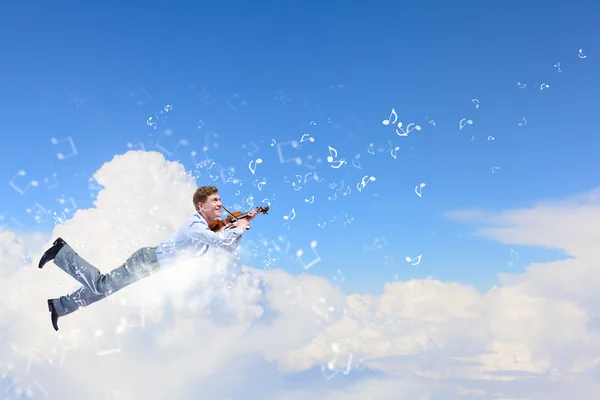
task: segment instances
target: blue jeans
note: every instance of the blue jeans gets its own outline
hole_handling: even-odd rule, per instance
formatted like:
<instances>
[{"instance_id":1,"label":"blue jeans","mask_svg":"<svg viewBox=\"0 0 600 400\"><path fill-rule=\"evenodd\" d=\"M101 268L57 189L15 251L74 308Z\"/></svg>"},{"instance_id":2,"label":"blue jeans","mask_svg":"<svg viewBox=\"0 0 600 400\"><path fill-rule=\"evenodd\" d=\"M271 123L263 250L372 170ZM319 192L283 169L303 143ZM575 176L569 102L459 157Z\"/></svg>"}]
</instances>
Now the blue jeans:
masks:
<instances>
[{"instance_id":1,"label":"blue jeans","mask_svg":"<svg viewBox=\"0 0 600 400\"><path fill-rule=\"evenodd\" d=\"M106 274L102 274L98 269L90 264L75 252L69 245L65 244L53 260L55 264L83 285L82 287L67 295L53 300L54 306L59 316L64 316L98 301L137 281L149 276L156 272L160 266L157 260L155 247L145 247L136 251L119 267Z\"/></svg>"}]
</instances>

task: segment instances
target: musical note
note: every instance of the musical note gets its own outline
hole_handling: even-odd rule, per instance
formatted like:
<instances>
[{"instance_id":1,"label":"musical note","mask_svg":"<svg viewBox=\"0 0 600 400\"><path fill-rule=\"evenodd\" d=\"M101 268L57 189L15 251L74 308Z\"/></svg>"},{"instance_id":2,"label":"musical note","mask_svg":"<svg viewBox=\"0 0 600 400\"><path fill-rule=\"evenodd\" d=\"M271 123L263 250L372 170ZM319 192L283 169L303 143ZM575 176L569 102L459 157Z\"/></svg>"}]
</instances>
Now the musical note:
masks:
<instances>
[{"instance_id":1,"label":"musical note","mask_svg":"<svg viewBox=\"0 0 600 400\"><path fill-rule=\"evenodd\" d=\"M290 213L289 215L283 216L283 219L286 220L293 220L296 216L295 209L293 208Z\"/></svg>"},{"instance_id":2,"label":"musical note","mask_svg":"<svg viewBox=\"0 0 600 400\"><path fill-rule=\"evenodd\" d=\"M350 186L347 186L346 190L343 193L344 196L349 195L351 193L351 189Z\"/></svg>"},{"instance_id":3,"label":"musical note","mask_svg":"<svg viewBox=\"0 0 600 400\"><path fill-rule=\"evenodd\" d=\"M476 106L476 108L479 108L479 103L480 103L478 99L473 99L471 100Z\"/></svg>"},{"instance_id":4,"label":"musical note","mask_svg":"<svg viewBox=\"0 0 600 400\"><path fill-rule=\"evenodd\" d=\"M525 126L527 122L526 118L523 115L521 122L518 123L518 126Z\"/></svg>"},{"instance_id":5,"label":"musical note","mask_svg":"<svg viewBox=\"0 0 600 400\"><path fill-rule=\"evenodd\" d=\"M396 159L396 154L397 150L401 149L399 148L401 147L397 146L395 148L390 151L390 155L395 159Z\"/></svg>"},{"instance_id":6,"label":"musical note","mask_svg":"<svg viewBox=\"0 0 600 400\"><path fill-rule=\"evenodd\" d=\"M337 150L333 148L330 146L328 146L330 155L327 157L327 161L330 163L336 162L340 163L336 166L330 166L333 168L340 168L341 166L342 165L346 163L345 159L342 158L342 159L334 161L334 158L337 157Z\"/></svg>"},{"instance_id":7,"label":"musical note","mask_svg":"<svg viewBox=\"0 0 600 400\"><path fill-rule=\"evenodd\" d=\"M149 117L146 122L149 126L153 127L154 130L158 129L157 128L157 124L154 122L152 117Z\"/></svg>"},{"instance_id":8,"label":"musical note","mask_svg":"<svg viewBox=\"0 0 600 400\"><path fill-rule=\"evenodd\" d=\"M303 160L299 157L287 159L283 159L282 146L287 145L291 145L294 149L298 149L299 147L298 142L294 141L290 141L292 142L281 143L277 144L278 155L279 157L280 163L286 163L294 160L297 165L301 165Z\"/></svg>"},{"instance_id":9,"label":"musical note","mask_svg":"<svg viewBox=\"0 0 600 400\"><path fill-rule=\"evenodd\" d=\"M426 184L425 183L421 183L415 187L415 192L420 198L422 195L422 190L420 190L426 186Z\"/></svg>"},{"instance_id":10,"label":"musical note","mask_svg":"<svg viewBox=\"0 0 600 400\"><path fill-rule=\"evenodd\" d=\"M43 218L51 213L51 212L36 202L33 207L34 208L28 208L26 209L26 213L31 214L35 209L35 214L34 218L38 224L47 221Z\"/></svg>"},{"instance_id":11,"label":"musical note","mask_svg":"<svg viewBox=\"0 0 600 400\"><path fill-rule=\"evenodd\" d=\"M100 356L117 353L121 352L121 348L119 338L117 333L115 332L116 343L116 347L108 348L101 348L104 347L100 345L100 338L105 335L101 329L96 330L94 335L97 353L98 356Z\"/></svg>"},{"instance_id":12,"label":"musical note","mask_svg":"<svg viewBox=\"0 0 600 400\"><path fill-rule=\"evenodd\" d=\"M170 129L166 129L168 130L165 130L163 135L161 135L154 145L165 153L170 156L173 156L176 151L177 151L179 147L188 145L188 141L185 139L181 139L175 147L174 149L170 150L167 149L160 144L161 141L166 137L171 136L174 132Z\"/></svg>"},{"instance_id":13,"label":"musical note","mask_svg":"<svg viewBox=\"0 0 600 400\"><path fill-rule=\"evenodd\" d=\"M524 89L527 85L528 84L523 84L519 82L517 82L517 84L520 89Z\"/></svg>"},{"instance_id":14,"label":"musical note","mask_svg":"<svg viewBox=\"0 0 600 400\"><path fill-rule=\"evenodd\" d=\"M328 196L328 200L333 201L335 201L337 197L337 192L332 196Z\"/></svg>"},{"instance_id":15,"label":"musical note","mask_svg":"<svg viewBox=\"0 0 600 400\"><path fill-rule=\"evenodd\" d=\"M361 182L357 183L357 189L360 191L367 185L369 181L374 181L377 179L373 176L369 177L370 176L366 175L361 179Z\"/></svg>"},{"instance_id":16,"label":"musical note","mask_svg":"<svg viewBox=\"0 0 600 400\"><path fill-rule=\"evenodd\" d=\"M61 160L77 155L77 151L75 147L74 143L71 137L70 136L66 138L58 140L57 138L52 137L51 139L51 143L55 145L56 145L62 142L67 141L70 143L71 149L71 154L65 156L62 152L57 153L57 158Z\"/></svg>"},{"instance_id":17,"label":"musical note","mask_svg":"<svg viewBox=\"0 0 600 400\"><path fill-rule=\"evenodd\" d=\"M543 83L542 84L540 87L540 91L544 89L544 88L548 88L550 87L549 84Z\"/></svg>"},{"instance_id":18,"label":"musical note","mask_svg":"<svg viewBox=\"0 0 600 400\"><path fill-rule=\"evenodd\" d=\"M584 59L588 57L582 52L582 49L579 49L578 53L578 57L581 59Z\"/></svg>"},{"instance_id":19,"label":"musical note","mask_svg":"<svg viewBox=\"0 0 600 400\"><path fill-rule=\"evenodd\" d=\"M37 187L39 183L35 180L30 181L27 186L23 189L17 186L14 182L17 177L20 176L22 177L26 175L26 171L24 170L19 170L15 176L8 182L11 187L15 190L22 195L24 195L27 190L31 187Z\"/></svg>"},{"instance_id":20,"label":"musical note","mask_svg":"<svg viewBox=\"0 0 600 400\"><path fill-rule=\"evenodd\" d=\"M468 123L469 125L473 124L473 121L471 120L467 120L467 118L463 118L459 123L460 130L462 130ZM466 123L464 122L465 120L466 122Z\"/></svg>"},{"instance_id":21,"label":"musical note","mask_svg":"<svg viewBox=\"0 0 600 400\"><path fill-rule=\"evenodd\" d=\"M316 122L315 121L311 121L310 124L312 126L316 126Z\"/></svg>"},{"instance_id":22,"label":"musical note","mask_svg":"<svg viewBox=\"0 0 600 400\"><path fill-rule=\"evenodd\" d=\"M557 64L554 64L554 67L558 69L556 70L559 72L561 72L560 63L561 62L557 62Z\"/></svg>"},{"instance_id":23,"label":"musical note","mask_svg":"<svg viewBox=\"0 0 600 400\"><path fill-rule=\"evenodd\" d=\"M314 142L314 138L312 137L308 134L303 134L303 136L301 138L300 143L307 141Z\"/></svg>"},{"instance_id":24,"label":"musical note","mask_svg":"<svg viewBox=\"0 0 600 400\"><path fill-rule=\"evenodd\" d=\"M258 164L260 164L264 161L260 158L258 158L258 159L250 161L250 162L248 166L252 174L254 175ZM252 168L252 164L255 163L254 166L254 168Z\"/></svg>"},{"instance_id":25,"label":"musical note","mask_svg":"<svg viewBox=\"0 0 600 400\"><path fill-rule=\"evenodd\" d=\"M313 196L309 199L305 199L305 202L309 204L315 203L314 202L314 196Z\"/></svg>"},{"instance_id":26,"label":"musical note","mask_svg":"<svg viewBox=\"0 0 600 400\"><path fill-rule=\"evenodd\" d=\"M310 244L310 247L313 252L316 258L307 264L304 263L302 259L303 252L302 248L296 252L296 255L300 261L303 266L302 269L307 270L313 266L321 260L320 256L317 253L315 249L317 245L318 244L316 240L312 240Z\"/></svg>"},{"instance_id":27,"label":"musical note","mask_svg":"<svg viewBox=\"0 0 600 400\"><path fill-rule=\"evenodd\" d=\"M345 280L345 277L340 269L337 269L336 271L336 275L332 277L332 280L340 284Z\"/></svg>"},{"instance_id":28,"label":"musical note","mask_svg":"<svg viewBox=\"0 0 600 400\"><path fill-rule=\"evenodd\" d=\"M500 169L500 167L492 167L492 172L494 175L495 171Z\"/></svg>"},{"instance_id":29,"label":"musical note","mask_svg":"<svg viewBox=\"0 0 600 400\"><path fill-rule=\"evenodd\" d=\"M200 129L205 125L203 121L202 120L198 120L197 127L197 129Z\"/></svg>"},{"instance_id":30,"label":"musical note","mask_svg":"<svg viewBox=\"0 0 600 400\"><path fill-rule=\"evenodd\" d=\"M389 119L385 119L382 121L383 125L387 125L386 126L390 124L391 118L393 116L395 121L391 122L393 124L395 124L398 118L398 116L394 108L392 108L391 113Z\"/></svg>"},{"instance_id":31,"label":"musical note","mask_svg":"<svg viewBox=\"0 0 600 400\"><path fill-rule=\"evenodd\" d=\"M231 101L227 101L227 105L234 111L237 112L238 108L236 107L246 106L247 102L240 97L239 94L235 93L231 96ZM231 102L237 103L235 105Z\"/></svg>"},{"instance_id":32,"label":"musical note","mask_svg":"<svg viewBox=\"0 0 600 400\"><path fill-rule=\"evenodd\" d=\"M326 302L327 304L327 300L325 298L321 297L316 304L313 305L312 310L320 317L324 320L327 321L329 318L329 314L335 312L335 308L332 306L327 307ZM320 319L318 322L321 323Z\"/></svg>"},{"instance_id":33,"label":"musical note","mask_svg":"<svg viewBox=\"0 0 600 400\"><path fill-rule=\"evenodd\" d=\"M433 125L434 127L436 125L434 120L429 120L429 123ZM426 120L428 120L428 117L426 117Z\"/></svg>"},{"instance_id":34,"label":"musical note","mask_svg":"<svg viewBox=\"0 0 600 400\"><path fill-rule=\"evenodd\" d=\"M271 147L272 147L276 144L276 140L274 139L272 139Z\"/></svg>"},{"instance_id":35,"label":"musical note","mask_svg":"<svg viewBox=\"0 0 600 400\"><path fill-rule=\"evenodd\" d=\"M362 168L358 160L359 158L360 160L360 154L356 154L352 162L352 164L355 168L359 169L363 169Z\"/></svg>"},{"instance_id":36,"label":"musical note","mask_svg":"<svg viewBox=\"0 0 600 400\"><path fill-rule=\"evenodd\" d=\"M375 155L375 153L373 149L374 144L372 143L370 143L368 148L367 149L368 153L374 155Z\"/></svg>"},{"instance_id":37,"label":"musical note","mask_svg":"<svg viewBox=\"0 0 600 400\"><path fill-rule=\"evenodd\" d=\"M54 183L52 184L48 184L49 179L48 177L44 178L43 182L49 185L48 186L49 191L50 190L51 190L57 186L59 185L59 183L56 178L57 174L56 172L53 172L51 175L53 179Z\"/></svg>"},{"instance_id":38,"label":"musical note","mask_svg":"<svg viewBox=\"0 0 600 400\"><path fill-rule=\"evenodd\" d=\"M254 147L254 149L248 152L247 155L250 156L254 155L256 153L260 150L258 146L253 142L250 142L248 145L244 144L240 145L243 149L247 149L249 145Z\"/></svg>"},{"instance_id":39,"label":"musical note","mask_svg":"<svg viewBox=\"0 0 600 400\"><path fill-rule=\"evenodd\" d=\"M496 139L492 136L488 136L487 140L489 141L490 140L494 140Z\"/></svg>"},{"instance_id":40,"label":"musical note","mask_svg":"<svg viewBox=\"0 0 600 400\"><path fill-rule=\"evenodd\" d=\"M507 266L510 267L511 267L519 261L519 254L515 251L513 249L509 249L510 251L511 260L508 262Z\"/></svg>"},{"instance_id":41,"label":"musical note","mask_svg":"<svg viewBox=\"0 0 600 400\"><path fill-rule=\"evenodd\" d=\"M260 190L258 191L262 190L262 188L267 182L266 177L265 179L263 176L262 181L258 182L255 186ZM255 181L256 183L256 180Z\"/></svg>"},{"instance_id":42,"label":"musical note","mask_svg":"<svg viewBox=\"0 0 600 400\"><path fill-rule=\"evenodd\" d=\"M405 258L406 262L410 262L412 266L413 265L418 265L421 261L422 255L420 255L414 258L407 257ZM416 262L412 262L415 260L417 260Z\"/></svg>"},{"instance_id":43,"label":"musical note","mask_svg":"<svg viewBox=\"0 0 600 400\"><path fill-rule=\"evenodd\" d=\"M406 128L406 132L402 127L403 123L399 121L398 126L396 130L397 135L402 137L406 137L412 130L416 130L419 131L422 129L421 126L417 125L413 128L411 130L411 126L415 125L415 123L409 123L407 127ZM398 132L399 128L402 133Z\"/></svg>"}]
</instances>

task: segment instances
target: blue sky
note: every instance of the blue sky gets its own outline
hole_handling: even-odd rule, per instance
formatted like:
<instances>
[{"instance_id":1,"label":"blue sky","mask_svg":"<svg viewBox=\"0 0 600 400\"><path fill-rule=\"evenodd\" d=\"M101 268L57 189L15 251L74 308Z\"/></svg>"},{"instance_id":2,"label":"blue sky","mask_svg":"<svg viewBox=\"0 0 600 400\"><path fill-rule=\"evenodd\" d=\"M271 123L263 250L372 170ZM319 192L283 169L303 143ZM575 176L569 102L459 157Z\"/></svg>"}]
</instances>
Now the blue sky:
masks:
<instances>
[{"instance_id":1,"label":"blue sky","mask_svg":"<svg viewBox=\"0 0 600 400\"><path fill-rule=\"evenodd\" d=\"M257 206L266 197L272 202L270 215L257 217L250 234L272 240L282 235L292 242L289 259L281 258L272 266L302 272L294 254L301 247L308 260L312 239L322 260L308 271L331 279L339 268L345 279L341 286L348 292L379 293L385 280L427 277L470 283L484 290L496 282L497 272L518 272L531 261L545 261L562 256L558 250L513 247L466 235L475 228L446 219L442 212L469 209L499 210L530 206L536 201L561 198L594 188L598 141L594 131L600 79L595 55L598 51L597 4L574 1L550 7L543 2L503 2L501 6L468 0L459 6L433 2L406 3L310 2L265 2L255 6L245 2L189 6L173 2L84 3L11 3L0 16L4 62L0 65L3 150L0 213L9 229L51 231L54 225L51 214L40 224L26 210L37 203L49 211L60 211L72 196L78 208L91 208L94 196L87 179L104 163L128 150L127 143L143 143L146 150L172 149L182 139L188 143L166 158L182 162L188 170L196 170L191 151L200 152L210 131L218 133L218 148L211 147L209 157L221 166L234 168L243 185L216 183L228 209L251 194ZM281 163L273 143L299 142L304 133L315 137L297 149L284 148L286 156L303 158L303 164ZM412 122L422 128L402 137L383 123L393 108L405 126ZM291 186L296 174L317 173L323 182L310 181L298 192ZM345 197L340 190L335 201L326 200L335 192L327 186L342 180L353 191ZM349 163L337 169L327 162L330 146ZM78 154L59 160L56 154L69 152L69 142L52 143L52 138L72 139ZM395 160L387 151L368 154L369 144L381 149L389 142L398 149ZM21 195L8 184L14 177L19 188L31 180L40 182ZM385 236L388 247L372 252L362 248ZM243 258L248 265L263 267L262 259L249 252ZM376 176L360 193L355 186L365 176ZM403 259L423 254L420 266L412 266ZM510 268L510 247L520 254L519 262ZM305 166L310 157L323 160L314 170ZM262 158L253 177L247 163ZM283 217L295 208L296 218L286 225ZM264 177L268 183L260 190L251 182ZM200 174L198 185L213 184L206 174ZM413 189L424 181L422 198ZM460 130L463 117L474 122ZM351 166L358 153L361 169ZM150 116L157 122L157 130L147 123ZM384 264L386 254L393 258L393 265ZM250 156L253 141L260 150ZM342 213L353 219L346 227ZM304 201L314 195L314 204Z\"/></svg>"}]
</instances>

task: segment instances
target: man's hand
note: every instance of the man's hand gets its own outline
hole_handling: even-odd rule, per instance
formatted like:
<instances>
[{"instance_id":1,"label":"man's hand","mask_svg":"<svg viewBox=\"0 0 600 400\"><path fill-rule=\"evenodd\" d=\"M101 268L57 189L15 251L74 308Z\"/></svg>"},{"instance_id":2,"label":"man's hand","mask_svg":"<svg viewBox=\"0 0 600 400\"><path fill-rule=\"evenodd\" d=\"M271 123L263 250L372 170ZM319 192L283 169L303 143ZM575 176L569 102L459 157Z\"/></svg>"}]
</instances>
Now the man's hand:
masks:
<instances>
[{"instance_id":1,"label":"man's hand","mask_svg":"<svg viewBox=\"0 0 600 400\"><path fill-rule=\"evenodd\" d=\"M258 211L257 210L253 210L249 212L248 212L246 217L247 221L249 221L253 219L258 213Z\"/></svg>"},{"instance_id":2,"label":"man's hand","mask_svg":"<svg viewBox=\"0 0 600 400\"><path fill-rule=\"evenodd\" d=\"M244 230L250 229L249 228L249 223L247 219L241 218L243 219L239 219L231 224L233 227L240 228Z\"/></svg>"}]
</instances>

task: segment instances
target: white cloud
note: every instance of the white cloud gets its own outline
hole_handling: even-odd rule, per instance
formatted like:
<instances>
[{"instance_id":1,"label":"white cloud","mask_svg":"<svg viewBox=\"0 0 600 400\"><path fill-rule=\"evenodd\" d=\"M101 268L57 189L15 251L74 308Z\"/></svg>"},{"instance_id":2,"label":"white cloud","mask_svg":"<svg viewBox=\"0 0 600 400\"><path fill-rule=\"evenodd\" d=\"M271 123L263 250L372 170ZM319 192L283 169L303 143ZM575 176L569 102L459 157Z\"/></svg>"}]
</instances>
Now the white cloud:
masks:
<instances>
[{"instance_id":1,"label":"white cloud","mask_svg":"<svg viewBox=\"0 0 600 400\"><path fill-rule=\"evenodd\" d=\"M546 264L533 264L521 275L501 275L502 285L483 294L468 285L430 280L387 283L381 296L344 294L328 280L310 275L294 276L277 269L265 271L238 267L232 254L217 253L151 276L100 302L59 320L60 332L52 330L45 300L66 293L79 285L50 262L41 272L36 265L23 265L22 255L29 252L34 263L58 235L66 239L79 254L105 272L117 266L139 247L154 245L169 236L194 210L190 199L197 185L180 164L166 161L160 153L131 151L103 165L94 177L103 187L92 209L78 211L70 221L56 227L51 238L0 231L0 372L6 373L5 386L12 379L41 399L46 391L52 398L120 399L190 398L217 399L430 399L463 398L467 399L596 398L600 392L597 373L599 342L598 327L594 325L599 303L598 257L595 251L600 228L589 223L600 211L597 192L565 202L539 205L534 208L501 213L475 212L449 213L452 218L486 223L478 232L505 243L538 245L563 249L574 258ZM98 356L96 346L115 347L118 336L120 352ZM120 335L114 331L124 320L129 323ZM239 275L231 288L224 276Z\"/></svg>"}]
</instances>

